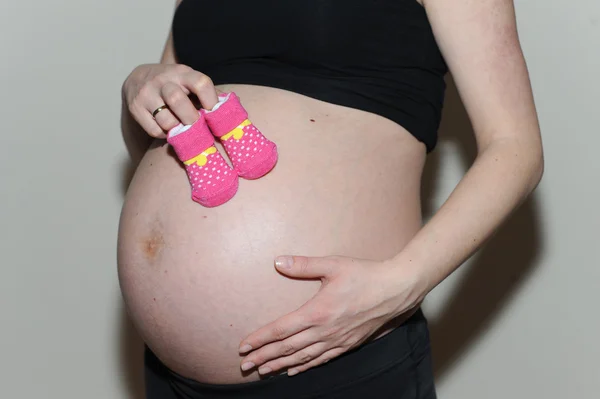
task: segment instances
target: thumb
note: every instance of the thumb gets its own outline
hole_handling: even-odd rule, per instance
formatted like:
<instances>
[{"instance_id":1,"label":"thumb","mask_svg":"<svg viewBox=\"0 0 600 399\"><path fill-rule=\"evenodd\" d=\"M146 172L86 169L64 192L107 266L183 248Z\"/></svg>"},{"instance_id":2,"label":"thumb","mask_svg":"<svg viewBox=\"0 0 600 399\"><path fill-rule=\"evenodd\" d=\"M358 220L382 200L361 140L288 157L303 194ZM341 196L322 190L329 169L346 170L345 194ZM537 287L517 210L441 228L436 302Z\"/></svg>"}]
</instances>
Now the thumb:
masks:
<instances>
[{"instance_id":1,"label":"thumb","mask_svg":"<svg viewBox=\"0 0 600 399\"><path fill-rule=\"evenodd\" d=\"M315 258L300 256L280 256L276 258L275 263L276 268L282 273L291 277L306 278L317 278L328 277L332 271L332 265L324 258Z\"/></svg>"}]
</instances>

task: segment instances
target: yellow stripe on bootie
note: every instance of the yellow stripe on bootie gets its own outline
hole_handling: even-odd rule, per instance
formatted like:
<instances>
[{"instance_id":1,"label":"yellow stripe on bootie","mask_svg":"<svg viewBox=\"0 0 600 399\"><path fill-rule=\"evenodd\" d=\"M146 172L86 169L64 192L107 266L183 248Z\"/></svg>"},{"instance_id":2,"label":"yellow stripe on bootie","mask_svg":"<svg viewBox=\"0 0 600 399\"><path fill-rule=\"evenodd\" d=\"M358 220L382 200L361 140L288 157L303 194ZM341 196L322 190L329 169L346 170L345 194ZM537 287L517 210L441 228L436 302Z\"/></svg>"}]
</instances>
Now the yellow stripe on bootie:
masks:
<instances>
[{"instance_id":1,"label":"yellow stripe on bootie","mask_svg":"<svg viewBox=\"0 0 600 399\"><path fill-rule=\"evenodd\" d=\"M244 132L243 128L247 126L251 125L251 121L247 119L244 121L230 132L226 134L221 137L222 140L227 140L232 137L237 140L239 140L243 137L244 133Z\"/></svg>"},{"instance_id":2,"label":"yellow stripe on bootie","mask_svg":"<svg viewBox=\"0 0 600 399\"><path fill-rule=\"evenodd\" d=\"M189 160L185 161L184 162L185 165L191 165L195 163L200 167L205 165L206 164L208 160L207 159L208 155L212 154L217 152L217 151L216 147L212 146L195 157Z\"/></svg>"}]
</instances>

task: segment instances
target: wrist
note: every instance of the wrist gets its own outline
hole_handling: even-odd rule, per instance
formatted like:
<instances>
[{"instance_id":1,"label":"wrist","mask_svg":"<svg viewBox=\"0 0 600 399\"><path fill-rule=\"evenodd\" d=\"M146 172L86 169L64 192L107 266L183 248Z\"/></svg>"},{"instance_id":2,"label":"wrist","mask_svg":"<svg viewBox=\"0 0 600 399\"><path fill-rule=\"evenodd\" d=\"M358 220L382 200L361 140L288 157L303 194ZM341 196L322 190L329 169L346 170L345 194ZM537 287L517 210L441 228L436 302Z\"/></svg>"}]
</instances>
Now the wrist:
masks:
<instances>
[{"instance_id":1,"label":"wrist","mask_svg":"<svg viewBox=\"0 0 600 399\"><path fill-rule=\"evenodd\" d=\"M384 262L386 266L386 272L384 277L390 286L391 292L395 293L396 301L400 307L405 307L405 310L418 306L435 286L434 277L429 271L424 262L420 261L415 257L409 257L402 254Z\"/></svg>"}]
</instances>

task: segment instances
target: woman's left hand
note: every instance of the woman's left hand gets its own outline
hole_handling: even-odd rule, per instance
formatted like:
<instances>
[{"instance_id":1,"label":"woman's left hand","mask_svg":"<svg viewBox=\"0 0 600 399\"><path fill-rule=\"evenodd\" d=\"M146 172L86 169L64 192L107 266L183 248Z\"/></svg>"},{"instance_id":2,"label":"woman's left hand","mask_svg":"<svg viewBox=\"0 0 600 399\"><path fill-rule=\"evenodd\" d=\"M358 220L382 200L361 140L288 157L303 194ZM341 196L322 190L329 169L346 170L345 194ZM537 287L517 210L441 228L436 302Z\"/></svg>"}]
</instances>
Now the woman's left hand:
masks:
<instances>
[{"instance_id":1,"label":"woman's left hand","mask_svg":"<svg viewBox=\"0 0 600 399\"><path fill-rule=\"evenodd\" d=\"M290 376L324 363L363 343L388 321L400 315L408 318L420 304L425 294L420 277L413 272L396 264L341 257L309 258L305 257L279 257L275 263L279 272L290 277L305 279L321 279L322 285L316 295L294 312L286 315L249 335L240 343L240 353L248 353L242 360L242 371L258 367L259 373L266 374L287 368Z\"/></svg>"}]
</instances>

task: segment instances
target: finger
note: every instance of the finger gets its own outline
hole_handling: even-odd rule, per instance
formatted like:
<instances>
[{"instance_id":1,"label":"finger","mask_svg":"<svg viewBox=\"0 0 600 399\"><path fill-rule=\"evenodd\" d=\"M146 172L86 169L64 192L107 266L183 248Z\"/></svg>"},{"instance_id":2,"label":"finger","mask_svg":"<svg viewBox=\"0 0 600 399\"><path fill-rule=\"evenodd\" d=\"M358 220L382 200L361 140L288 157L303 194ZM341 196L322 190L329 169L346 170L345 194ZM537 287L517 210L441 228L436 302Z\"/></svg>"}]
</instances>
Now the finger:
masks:
<instances>
[{"instance_id":1,"label":"finger","mask_svg":"<svg viewBox=\"0 0 600 399\"><path fill-rule=\"evenodd\" d=\"M277 341L281 341L310 327L312 327L312 323L311 319L303 309L305 306L293 312L288 314L273 322L263 327L251 334L242 341L239 349L240 353L246 353L251 350L255 350L267 344Z\"/></svg>"},{"instance_id":2,"label":"finger","mask_svg":"<svg viewBox=\"0 0 600 399\"><path fill-rule=\"evenodd\" d=\"M216 90L212 81L208 76L193 70L190 71L180 76L180 84L186 88L197 96L203 108L210 110L217 104L218 98Z\"/></svg>"},{"instance_id":3,"label":"finger","mask_svg":"<svg viewBox=\"0 0 600 399\"><path fill-rule=\"evenodd\" d=\"M305 371L311 368L324 364L346 352L346 349L338 347L329 350L317 357L304 364L299 364L292 368L288 370L288 376L292 376Z\"/></svg>"},{"instance_id":4,"label":"finger","mask_svg":"<svg viewBox=\"0 0 600 399\"><path fill-rule=\"evenodd\" d=\"M314 257L315 258L300 256L280 256L275 259L275 265L279 271L288 276L300 278L319 278L331 276L335 267L339 261L337 258L329 257L324 258Z\"/></svg>"},{"instance_id":5,"label":"finger","mask_svg":"<svg viewBox=\"0 0 600 399\"><path fill-rule=\"evenodd\" d=\"M147 115L160 128L162 138L167 131L168 131L179 124L180 122L173 114L170 110L168 105L162 97L159 89L153 89L148 91L147 91L142 101ZM166 105L166 108L162 108L159 112L155 113L156 110ZM148 120L145 115L143 120L147 121Z\"/></svg>"},{"instance_id":6,"label":"finger","mask_svg":"<svg viewBox=\"0 0 600 399\"><path fill-rule=\"evenodd\" d=\"M323 353L327 351L327 344L323 342L319 342L301 350L296 352L290 356L282 357L276 359L268 362L261 366L258 370L260 374L267 374L276 371L311 362L313 360L320 357Z\"/></svg>"},{"instance_id":7,"label":"finger","mask_svg":"<svg viewBox=\"0 0 600 399\"><path fill-rule=\"evenodd\" d=\"M241 361L242 369L244 371L254 367L260 366L269 361L275 359L291 355L307 347L316 343L317 337L312 329L307 329L284 340L268 344L252 352Z\"/></svg>"},{"instance_id":8,"label":"finger","mask_svg":"<svg viewBox=\"0 0 600 399\"><path fill-rule=\"evenodd\" d=\"M186 93L182 90L180 86L172 82L168 82L161 87L161 95L165 102L168 106L171 114L177 118L177 124L180 120L185 125L192 125L199 117L199 113ZM156 116L157 122L160 115L164 111L162 111ZM164 130L169 130L173 126ZM163 125L159 122L161 126Z\"/></svg>"},{"instance_id":9,"label":"finger","mask_svg":"<svg viewBox=\"0 0 600 399\"><path fill-rule=\"evenodd\" d=\"M164 138L166 137L165 133L145 107L139 107L133 104L130 108L130 112L136 121L151 137L158 138Z\"/></svg>"},{"instance_id":10,"label":"finger","mask_svg":"<svg viewBox=\"0 0 600 399\"><path fill-rule=\"evenodd\" d=\"M170 130L174 127L180 124L180 122L173 114L169 109L165 108L156 114L154 118L156 122L164 132L168 132Z\"/></svg>"}]
</instances>

